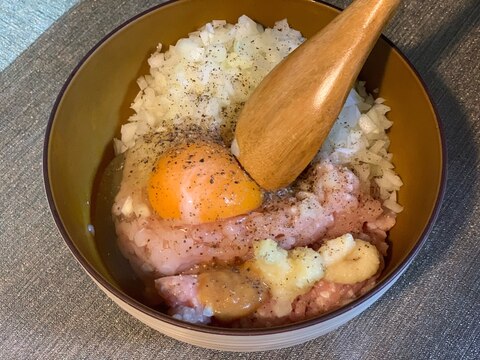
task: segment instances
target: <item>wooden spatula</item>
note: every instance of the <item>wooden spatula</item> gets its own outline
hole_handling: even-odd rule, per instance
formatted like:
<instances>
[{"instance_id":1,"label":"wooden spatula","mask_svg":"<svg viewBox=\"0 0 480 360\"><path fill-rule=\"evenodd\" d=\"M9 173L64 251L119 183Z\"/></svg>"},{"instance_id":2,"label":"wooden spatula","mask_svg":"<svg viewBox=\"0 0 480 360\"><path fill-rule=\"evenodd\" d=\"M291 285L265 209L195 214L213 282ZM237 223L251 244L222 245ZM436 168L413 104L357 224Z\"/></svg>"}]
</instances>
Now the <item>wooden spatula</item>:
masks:
<instances>
[{"instance_id":1,"label":"wooden spatula","mask_svg":"<svg viewBox=\"0 0 480 360\"><path fill-rule=\"evenodd\" d=\"M243 167L258 184L269 191L286 186L295 180L317 153L339 114L349 92L362 67L385 25L399 5L400 0L356 0L327 26L299 47L277 66L272 71L260 84L249 99L241 113L237 125L232 150Z\"/></svg>"}]
</instances>

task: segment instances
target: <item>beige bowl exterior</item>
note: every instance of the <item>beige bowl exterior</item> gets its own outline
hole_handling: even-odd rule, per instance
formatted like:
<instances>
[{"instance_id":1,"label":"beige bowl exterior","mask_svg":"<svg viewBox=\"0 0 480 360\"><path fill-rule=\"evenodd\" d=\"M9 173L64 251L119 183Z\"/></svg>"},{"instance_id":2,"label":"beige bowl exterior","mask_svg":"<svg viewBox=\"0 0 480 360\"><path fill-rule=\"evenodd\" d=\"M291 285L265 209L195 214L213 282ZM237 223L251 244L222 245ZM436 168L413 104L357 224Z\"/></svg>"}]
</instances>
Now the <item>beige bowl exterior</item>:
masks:
<instances>
[{"instance_id":1,"label":"beige bowl exterior","mask_svg":"<svg viewBox=\"0 0 480 360\"><path fill-rule=\"evenodd\" d=\"M390 288L403 272L403 271L396 275L389 285L385 287L362 303L348 311L328 320L305 327L292 330L263 334L247 335L220 334L199 332L198 330L173 325L152 317L139 310L116 296L92 277L93 280L101 290L121 308L148 326L164 334L180 341L201 347L227 351L240 352L250 352L271 350L288 347L300 344L326 334L334 330L360 314L376 301Z\"/></svg>"},{"instance_id":2,"label":"beige bowl exterior","mask_svg":"<svg viewBox=\"0 0 480 360\"><path fill-rule=\"evenodd\" d=\"M47 129L44 156L45 185L54 219L74 256L99 287L122 308L152 328L181 341L204 347L232 351L260 351L295 345L325 334L358 315L386 292L406 269L420 249L436 218L445 186L445 150L438 117L423 83L413 68L394 46L385 39L379 41L362 72L360 78L366 80L370 90L377 88L393 109L389 116L395 123L391 132L391 150L395 155L394 162L405 184L400 193L399 201L406 207L389 236L391 243L391 253L379 283L373 290L345 307L315 319L282 327L250 330L225 329L187 324L152 309L138 301L104 262L97 238L90 232L92 191L98 171L112 158L112 138L117 135L121 124L131 113L129 106L137 91L136 80L140 75L149 72L145 61L160 41L165 45L172 44L208 21L221 18L234 23L240 15L244 14L269 27L276 21L287 17L292 27L299 29L307 38L334 18L338 11L328 5L306 0L181 0L156 7L136 17L111 33L90 52L73 72L58 97Z\"/></svg>"}]
</instances>

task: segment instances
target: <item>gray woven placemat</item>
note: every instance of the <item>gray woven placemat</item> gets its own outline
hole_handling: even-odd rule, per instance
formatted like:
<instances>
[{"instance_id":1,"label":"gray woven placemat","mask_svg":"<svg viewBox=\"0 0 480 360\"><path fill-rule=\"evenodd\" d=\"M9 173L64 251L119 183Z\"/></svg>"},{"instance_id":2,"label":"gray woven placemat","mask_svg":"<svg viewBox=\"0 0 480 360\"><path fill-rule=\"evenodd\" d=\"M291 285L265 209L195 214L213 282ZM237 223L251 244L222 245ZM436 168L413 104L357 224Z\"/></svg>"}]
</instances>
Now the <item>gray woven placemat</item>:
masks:
<instances>
[{"instance_id":1,"label":"gray woven placemat","mask_svg":"<svg viewBox=\"0 0 480 360\"><path fill-rule=\"evenodd\" d=\"M79 1L77 0L46 0L42 1L30 0L14 1L16 0L0 0L0 70L3 70L8 65L26 48L31 44L58 18Z\"/></svg>"},{"instance_id":2,"label":"gray woven placemat","mask_svg":"<svg viewBox=\"0 0 480 360\"><path fill-rule=\"evenodd\" d=\"M0 273L0 359L38 358L43 359L214 359L218 358L265 359L277 358L308 359L480 359L479 239L480 217L479 201L480 95L480 7L477 0L406 0L386 32L415 65L427 83L444 124L447 139L449 180L445 199L439 219L425 246L410 268L384 297L362 315L330 334L296 347L265 353L235 354L203 349L177 342L150 329L119 309L87 277L69 253L53 223L44 194L42 176L42 150L44 131L54 101L69 73L90 48L106 34L125 20L160 1L89 0L81 2L52 26L30 47L0 74ZM329 1L343 8L349 1Z\"/></svg>"}]
</instances>

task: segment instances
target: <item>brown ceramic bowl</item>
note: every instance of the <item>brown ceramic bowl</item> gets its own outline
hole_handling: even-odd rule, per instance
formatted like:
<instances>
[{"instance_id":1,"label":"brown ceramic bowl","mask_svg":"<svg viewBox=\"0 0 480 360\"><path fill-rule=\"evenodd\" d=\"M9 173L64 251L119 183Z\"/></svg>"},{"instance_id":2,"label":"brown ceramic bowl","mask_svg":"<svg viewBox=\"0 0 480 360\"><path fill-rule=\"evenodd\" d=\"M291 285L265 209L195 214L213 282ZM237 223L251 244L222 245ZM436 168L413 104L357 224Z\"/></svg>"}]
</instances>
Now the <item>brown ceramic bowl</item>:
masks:
<instances>
[{"instance_id":1,"label":"brown ceramic bowl","mask_svg":"<svg viewBox=\"0 0 480 360\"><path fill-rule=\"evenodd\" d=\"M316 32L334 18L339 11L323 3L304 0L181 0L152 8L128 21L103 39L81 62L74 70L62 90L53 109L46 135L44 157L45 184L53 216L66 242L76 259L101 289L121 307L154 329L180 340L201 346L219 349L240 351L263 350L289 346L303 342L329 332L360 313L387 291L411 263L430 231L437 215L445 186L445 149L438 117L424 84L412 66L387 38L381 38L368 60L360 76L371 90L378 88L380 94L393 109L388 116L395 122L391 132L391 150L396 168L404 183L398 198L405 209L398 217L398 222L389 235L392 250L377 286L368 293L344 307L314 319L285 326L252 330L246 329L230 329L193 325L175 319L142 303L135 281L121 256L115 253L114 237L108 215L103 226L99 224L95 235L88 230L92 220L91 200L99 170L113 157L112 138L118 134L119 127L130 115L129 106L137 91L136 78L148 71L146 60L159 42L169 45L212 19L224 19L234 23L240 15L245 14L266 26L272 26L275 21L287 18L290 24L308 37Z\"/></svg>"}]
</instances>

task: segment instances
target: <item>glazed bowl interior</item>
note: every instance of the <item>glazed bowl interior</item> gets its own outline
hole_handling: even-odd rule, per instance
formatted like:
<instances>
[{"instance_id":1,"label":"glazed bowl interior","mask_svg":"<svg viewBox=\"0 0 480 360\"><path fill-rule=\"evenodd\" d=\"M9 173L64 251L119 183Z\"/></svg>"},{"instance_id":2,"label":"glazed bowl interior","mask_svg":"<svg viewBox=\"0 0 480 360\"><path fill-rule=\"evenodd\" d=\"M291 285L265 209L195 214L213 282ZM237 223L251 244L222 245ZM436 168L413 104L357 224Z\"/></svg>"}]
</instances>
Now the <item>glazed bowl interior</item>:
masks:
<instances>
[{"instance_id":1,"label":"glazed bowl interior","mask_svg":"<svg viewBox=\"0 0 480 360\"><path fill-rule=\"evenodd\" d=\"M148 72L146 60L160 42L165 48L212 19L224 19L234 23L242 13L266 26L272 26L276 20L287 18L290 25L309 37L333 19L338 11L327 5L304 0L251 0L235 1L213 0L183 0L152 9L112 33L92 51L74 71L59 97L53 112L47 133L45 152L46 187L54 215L69 247L90 275L105 288L128 301L141 301L132 273L121 256L115 255L113 231L110 218L105 218L105 228L99 228L95 235L89 229L92 219L92 199L99 172L113 156L112 138L119 135L120 126L132 113L129 107L138 91L136 80L139 76ZM369 91L376 89L392 109L388 117L395 122L390 132L393 161L404 183L399 195L399 201L406 209L398 216L397 223L389 234L390 252L380 283L385 282L406 267L430 229L440 202L444 178L444 162L441 133L435 111L421 81L405 59L386 39L381 38L359 77L366 81ZM155 316L167 318L159 312Z\"/></svg>"}]
</instances>

